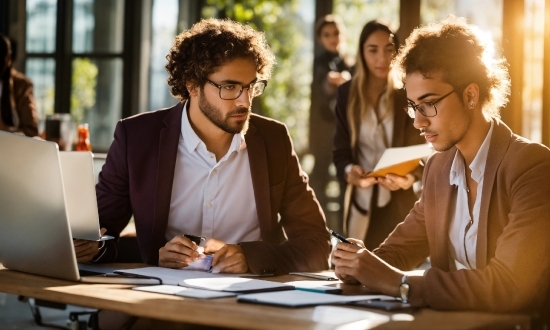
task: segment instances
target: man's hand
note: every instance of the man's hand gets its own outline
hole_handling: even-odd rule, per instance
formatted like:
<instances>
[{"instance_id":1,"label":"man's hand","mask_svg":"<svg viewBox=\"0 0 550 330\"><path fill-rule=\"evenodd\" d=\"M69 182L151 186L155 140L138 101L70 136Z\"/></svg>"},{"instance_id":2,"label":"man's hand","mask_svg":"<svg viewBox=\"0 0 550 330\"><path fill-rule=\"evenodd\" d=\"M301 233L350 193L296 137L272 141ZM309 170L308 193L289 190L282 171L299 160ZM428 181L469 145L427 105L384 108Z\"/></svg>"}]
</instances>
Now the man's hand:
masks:
<instances>
[{"instance_id":1,"label":"man's hand","mask_svg":"<svg viewBox=\"0 0 550 330\"><path fill-rule=\"evenodd\" d=\"M243 250L241 246L234 244L225 244L218 250L214 253L214 257L212 263L213 269L215 272L232 273L245 273L249 271L247 262L246 257Z\"/></svg>"},{"instance_id":2,"label":"man's hand","mask_svg":"<svg viewBox=\"0 0 550 330\"><path fill-rule=\"evenodd\" d=\"M393 267L383 261L366 249L361 249L354 245L343 243L339 243L336 250L333 253L333 262L335 265L335 275L346 283L361 283L370 291L395 296L399 296L399 285L403 274Z\"/></svg>"},{"instance_id":3,"label":"man's hand","mask_svg":"<svg viewBox=\"0 0 550 330\"><path fill-rule=\"evenodd\" d=\"M199 256L198 245L187 238L183 236L175 236L172 240L166 243L165 246L159 249L159 266L169 268L178 268L187 267L191 262L196 260Z\"/></svg>"},{"instance_id":4,"label":"man's hand","mask_svg":"<svg viewBox=\"0 0 550 330\"><path fill-rule=\"evenodd\" d=\"M92 261L94 257L98 254L101 242L85 240L75 239L73 243L77 260L77 262L88 262ZM106 228L101 228L101 235L105 234L107 230Z\"/></svg>"},{"instance_id":5,"label":"man's hand","mask_svg":"<svg viewBox=\"0 0 550 330\"><path fill-rule=\"evenodd\" d=\"M369 187L377 183L377 177L366 177L367 173L361 166L357 165L353 165L350 171L346 176L346 181L351 184L358 187L365 188Z\"/></svg>"},{"instance_id":6,"label":"man's hand","mask_svg":"<svg viewBox=\"0 0 550 330\"><path fill-rule=\"evenodd\" d=\"M385 178L379 178L378 183L383 187L391 191L395 191L401 189L406 190L410 188L415 181L415 177L410 173L405 176L399 176L395 174L387 174Z\"/></svg>"}]
</instances>

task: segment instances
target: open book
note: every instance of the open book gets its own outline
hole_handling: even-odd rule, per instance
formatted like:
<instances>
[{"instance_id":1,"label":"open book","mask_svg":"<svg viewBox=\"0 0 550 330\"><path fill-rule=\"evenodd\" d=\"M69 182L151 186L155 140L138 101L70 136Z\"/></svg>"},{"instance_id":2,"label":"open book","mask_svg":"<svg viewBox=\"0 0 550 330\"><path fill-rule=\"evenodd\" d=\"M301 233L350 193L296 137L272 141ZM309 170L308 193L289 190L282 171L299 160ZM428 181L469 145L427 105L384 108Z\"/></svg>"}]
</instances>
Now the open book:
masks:
<instances>
[{"instance_id":1,"label":"open book","mask_svg":"<svg viewBox=\"0 0 550 330\"><path fill-rule=\"evenodd\" d=\"M115 273L121 274L129 274L153 278L160 280L160 284L181 286L189 288L238 293L249 293L271 291L292 290L296 287L287 284L269 281L246 278L233 274L217 274L204 271L180 269L172 269L160 267L147 267L142 268L118 270Z\"/></svg>"},{"instance_id":2,"label":"open book","mask_svg":"<svg viewBox=\"0 0 550 330\"><path fill-rule=\"evenodd\" d=\"M412 146L391 148L386 149L372 172L368 173L366 177L384 177L389 173L393 173L403 177L417 168L420 164L421 159L430 156L433 152L433 147L429 144L421 144Z\"/></svg>"}]
</instances>

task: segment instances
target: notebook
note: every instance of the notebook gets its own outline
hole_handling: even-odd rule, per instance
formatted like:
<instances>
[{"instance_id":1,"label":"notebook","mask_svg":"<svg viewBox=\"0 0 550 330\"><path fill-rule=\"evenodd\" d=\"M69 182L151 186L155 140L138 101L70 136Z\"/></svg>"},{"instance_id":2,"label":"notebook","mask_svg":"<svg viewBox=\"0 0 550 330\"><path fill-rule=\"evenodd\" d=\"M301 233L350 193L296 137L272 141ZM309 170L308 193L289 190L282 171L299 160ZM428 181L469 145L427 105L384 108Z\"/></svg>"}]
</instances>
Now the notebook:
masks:
<instances>
[{"instance_id":1,"label":"notebook","mask_svg":"<svg viewBox=\"0 0 550 330\"><path fill-rule=\"evenodd\" d=\"M0 154L3 158L0 162L0 208L1 212L0 231L0 262L8 269L73 281L109 283L127 283L131 280L136 284L160 284L158 280L140 277L131 279L119 275L107 276L91 276L81 277L75 254L66 205L60 162L60 157L57 144L6 132L0 131ZM94 265L95 273L100 273L102 267Z\"/></svg>"},{"instance_id":2,"label":"notebook","mask_svg":"<svg viewBox=\"0 0 550 330\"><path fill-rule=\"evenodd\" d=\"M96 198L94 168L93 154L90 152L59 152L63 182L65 194L66 206L70 225L73 238L97 241L100 240L112 239L114 237L106 235L102 236L100 230L97 202Z\"/></svg>"}]
</instances>

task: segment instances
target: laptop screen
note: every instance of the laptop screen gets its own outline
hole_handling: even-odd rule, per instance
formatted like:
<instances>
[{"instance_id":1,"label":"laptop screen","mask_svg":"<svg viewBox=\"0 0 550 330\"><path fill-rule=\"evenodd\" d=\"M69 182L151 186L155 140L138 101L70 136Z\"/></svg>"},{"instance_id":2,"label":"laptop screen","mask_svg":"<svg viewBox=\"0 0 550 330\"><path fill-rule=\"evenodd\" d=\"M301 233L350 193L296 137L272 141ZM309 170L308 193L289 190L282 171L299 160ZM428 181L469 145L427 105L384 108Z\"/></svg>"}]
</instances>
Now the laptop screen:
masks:
<instances>
[{"instance_id":1,"label":"laptop screen","mask_svg":"<svg viewBox=\"0 0 550 330\"><path fill-rule=\"evenodd\" d=\"M58 146L54 143L0 131L0 154L2 158L0 162L0 208L1 212L0 231L0 261L5 268L41 275L70 280L79 280L76 260L66 208L62 181Z\"/></svg>"}]
</instances>

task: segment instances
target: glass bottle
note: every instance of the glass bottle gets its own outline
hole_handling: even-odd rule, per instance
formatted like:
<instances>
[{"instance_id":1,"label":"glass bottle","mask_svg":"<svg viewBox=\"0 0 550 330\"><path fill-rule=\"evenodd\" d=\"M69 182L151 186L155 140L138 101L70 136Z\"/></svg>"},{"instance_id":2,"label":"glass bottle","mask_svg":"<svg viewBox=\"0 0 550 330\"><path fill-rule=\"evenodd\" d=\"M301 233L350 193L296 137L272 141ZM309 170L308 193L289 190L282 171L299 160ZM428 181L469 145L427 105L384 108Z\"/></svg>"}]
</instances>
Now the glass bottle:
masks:
<instances>
[{"instance_id":1,"label":"glass bottle","mask_svg":"<svg viewBox=\"0 0 550 330\"><path fill-rule=\"evenodd\" d=\"M76 150L79 151L92 151L90 141L88 124L86 123L87 124L82 124L78 125L77 131L78 133L78 142L76 146Z\"/></svg>"}]
</instances>

